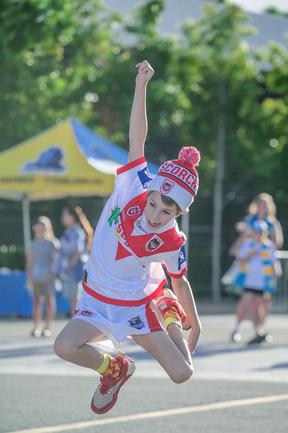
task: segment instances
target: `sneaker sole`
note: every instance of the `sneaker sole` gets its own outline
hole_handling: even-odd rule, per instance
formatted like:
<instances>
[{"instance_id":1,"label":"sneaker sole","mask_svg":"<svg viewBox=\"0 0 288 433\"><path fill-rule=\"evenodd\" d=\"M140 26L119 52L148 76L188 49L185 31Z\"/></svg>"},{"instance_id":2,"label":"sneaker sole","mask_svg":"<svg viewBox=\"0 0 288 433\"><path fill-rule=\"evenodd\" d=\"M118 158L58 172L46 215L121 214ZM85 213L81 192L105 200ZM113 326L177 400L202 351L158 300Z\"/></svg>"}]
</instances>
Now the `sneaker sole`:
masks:
<instances>
[{"instance_id":1,"label":"sneaker sole","mask_svg":"<svg viewBox=\"0 0 288 433\"><path fill-rule=\"evenodd\" d=\"M112 401L107 405L100 409L95 406L93 402L93 397L91 403L90 407L92 411L97 414L103 414L108 412L116 404L118 397L118 395L123 385L131 378L134 373L136 369L135 363L134 362L130 362L128 366L127 372L125 376L120 383L120 384L116 392L113 397Z\"/></svg>"}]
</instances>

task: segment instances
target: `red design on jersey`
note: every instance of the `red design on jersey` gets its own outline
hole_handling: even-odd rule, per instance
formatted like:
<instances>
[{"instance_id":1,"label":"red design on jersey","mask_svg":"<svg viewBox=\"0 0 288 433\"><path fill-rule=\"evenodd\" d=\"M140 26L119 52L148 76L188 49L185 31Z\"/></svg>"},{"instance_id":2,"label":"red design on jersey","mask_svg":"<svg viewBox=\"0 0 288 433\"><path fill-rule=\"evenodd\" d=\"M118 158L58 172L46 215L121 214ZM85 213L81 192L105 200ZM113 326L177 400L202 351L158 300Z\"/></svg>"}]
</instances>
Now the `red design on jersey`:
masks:
<instances>
[{"instance_id":1,"label":"red design on jersey","mask_svg":"<svg viewBox=\"0 0 288 433\"><path fill-rule=\"evenodd\" d=\"M129 256L131 256L131 253L126 249L125 248L119 241L118 243L117 250L115 260L120 260Z\"/></svg>"},{"instance_id":2,"label":"red design on jersey","mask_svg":"<svg viewBox=\"0 0 288 433\"><path fill-rule=\"evenodd\" d=\"M126 214L131 217L135 216L136 215L140 215L142 211L139 205L134 205L136 206L132 206L127 209Z\"/></svg>"},{"instance_id":3,"label":"red design on jersey","mask_svg":"<svg viewBox=\"0 0 288 433\"><path fill-rule=\"evenodd\" d=\"M169 276L175 279L180 279L182 276L187 274L187 267L185 266L180 273L181 274L174 274L168 271L168 270L165 264L163 263L162 262L162 266L165 270Z\"/></svg>"}]
</instances>

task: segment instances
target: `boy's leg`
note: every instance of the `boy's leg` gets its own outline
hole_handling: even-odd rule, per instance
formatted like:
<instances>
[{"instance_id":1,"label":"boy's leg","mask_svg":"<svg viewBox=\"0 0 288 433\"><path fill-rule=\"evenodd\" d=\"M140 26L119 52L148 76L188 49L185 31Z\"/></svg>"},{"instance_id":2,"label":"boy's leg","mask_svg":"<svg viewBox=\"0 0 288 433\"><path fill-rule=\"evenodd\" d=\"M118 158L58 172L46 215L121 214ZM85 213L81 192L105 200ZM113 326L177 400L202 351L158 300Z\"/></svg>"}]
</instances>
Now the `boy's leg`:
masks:
<instances>
[{"instance_id":1,"label":"boy's leg","mask_svg":"<svg viewBox=\"0 0 288 433\"><path fill-rule=\"evenodd\" d=\"M191 356L186 339L184 337L182 327L179 327L179 325L173 323L168 326L167 331L169 336L173 342L180 351L188 363L192 365L192 360Z\"/></svg>"},{"instance_id":2,"label":"boy's leg","mask_svg":"<svg viewBox=\"0 0 288 433\"><path fill-rule=\"evenodd\" d=\"M161 296L152 301L151 305L158 319L164 326L167 330L169 336L188 362L188 363L192 363L191 356L187 343L183 335L182 327L185 322L187 317L175 294L169 289L166 289Z\"/></svg>"},{"instance_id":3,"label":"boy's leg","mask_svg":"<svg viewBox=\"0 0 288 433\"><path fill-rule=\"evenodd\" d=\"M183 335L182 328L186 321L187 317L183 309L176 296L170 289L166 289L161 296L155 299L151 304L152 308L159 320L167 330L169 336L188 362L191 363L191 355L189 350L188 345Z\"/></svg>"},{"instance_id":4,"label":"boy's leg","mask_svg":"<svg viewBox=\"0 0 288 433\"><path fill-rule=\"evenodd\" d=\"M86 343L94 341L103 337L103 333L84 321L79 319L74 319L69 322L56 339L54 346L55 353L62 358L78 365L95 370L101 375L100 383L93 396L91 404L91 409L98 414L103 414L110 410L116 403L120 389L131 376L135 370L134 362L122 354L119 354L115 357L102 353L96 348Z\"/></svg>"},{"instance_id":5,"label":"boy's leg","mask_svg":"<svg viewBox=\"0 0 288 433\"><path fill-rule=\"evenodd\" d=\"M71 319L57 337L54 344L54 351L59 357L78 365L96 370L103 362L103 354L98 349L87 344L89 342L96 339L97 337L101 338L104 334L88 323L80 319Z\"/></svg>"},{"instance_id":6,"label":"boy's leg","mask_svg":"<svg viewBox=\"0 0 288 433\"><path fill-rule=\"evenodd\" d=\"M169 335L164 331L160 331L149 334L137 335L132 336L136 343L142 347L154 357L165 370L173 382L178 383L184 382L192 376L193 372L193 365L190 353L187 358L171 339ZM179 327L179 329L182 334L182 330Z\"/></svg>"}]
</instances>

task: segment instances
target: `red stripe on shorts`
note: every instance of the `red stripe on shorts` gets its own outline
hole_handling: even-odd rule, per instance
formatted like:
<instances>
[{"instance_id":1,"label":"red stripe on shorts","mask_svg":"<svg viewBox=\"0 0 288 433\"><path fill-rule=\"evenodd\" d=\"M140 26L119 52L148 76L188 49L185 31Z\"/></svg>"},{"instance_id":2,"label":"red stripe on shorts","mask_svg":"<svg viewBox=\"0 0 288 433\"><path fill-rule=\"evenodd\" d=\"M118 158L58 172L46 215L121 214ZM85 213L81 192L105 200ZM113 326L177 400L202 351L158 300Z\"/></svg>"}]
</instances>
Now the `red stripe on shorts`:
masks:
<instances>
[{"instance_id":1,"label":"red stripe on shorts","mask_svg":"<svg viewBox=\"0 0 288 433\"><path fill-rule=\"evenodd\" d=\"M146 306L146 319L151 332L153 332L162 331L163 329L156 315L152 309L151 308L150 304L149 302Z\"/></svg>"},{"instance_id":2,"label":"red stripe on shorts","mask_svg":"<svg viewBox=\"0 0 288 433\"><path fill-rule=\"evenodd\" d=\"M138 306L149 303L150 301L160 295L163 288L167 283L168 282L164 279L154 291L149 295L141 299L137 300L124 300L107 297L97 292L92 289L83 281L82 282L83 288L86 293L98 300L104 303L121 306Z\"/></svg>"}]
</instances>

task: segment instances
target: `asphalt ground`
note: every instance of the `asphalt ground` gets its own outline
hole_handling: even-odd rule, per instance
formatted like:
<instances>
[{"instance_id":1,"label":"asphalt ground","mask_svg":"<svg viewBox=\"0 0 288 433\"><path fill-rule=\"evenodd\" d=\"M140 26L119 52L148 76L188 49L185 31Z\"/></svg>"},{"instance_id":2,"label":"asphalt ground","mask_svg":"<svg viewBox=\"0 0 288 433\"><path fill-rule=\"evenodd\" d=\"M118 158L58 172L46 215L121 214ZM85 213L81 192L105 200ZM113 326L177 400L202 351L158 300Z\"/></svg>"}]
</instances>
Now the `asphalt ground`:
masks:
<instances>
[{"instance_id":1,"label":"asphalt ground","mask_svg":"<svg viewBox=\"0 0 288 433\"><path fill-rule=\"evenodd\" d=\"M55 356L52 349L53 339L34 339L29 336L31 322L27 320L0 320L0 432L50 433L54 432L107 433L151 433L174 433L178 432L217 433L239 432L252 433L288 433L288 317L284 315L272 315L267 326L274 338L273 343L249 347L245 343L252 335L249 323L243 326L243 343L237 345L229 343L228 339L233 320L233 315L203 315L202 319L203 331L194 360L195 368L195 378L181 385L174 385L153 359L132 343L125 344L122 349L136 361L136 373L121 391L117 405L107 414L100 416L90 412L90 399L99 380L96 373L64 362ZM54 326L54 335L64 326L65 321L59 319Z\"/></svg>"}]
</instances>

